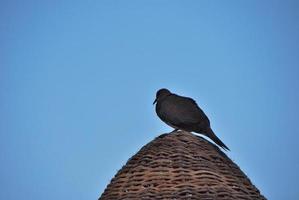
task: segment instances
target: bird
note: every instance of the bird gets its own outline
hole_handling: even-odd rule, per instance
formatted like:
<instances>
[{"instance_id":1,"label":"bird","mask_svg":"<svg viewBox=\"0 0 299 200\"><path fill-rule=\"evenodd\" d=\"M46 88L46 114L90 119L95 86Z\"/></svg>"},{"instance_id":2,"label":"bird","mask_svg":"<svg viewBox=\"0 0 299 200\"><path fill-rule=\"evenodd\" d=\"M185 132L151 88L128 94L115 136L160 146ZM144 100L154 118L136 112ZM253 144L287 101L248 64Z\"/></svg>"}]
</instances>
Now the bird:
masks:
<instances>
[{"instance_id":1,"label":"bird","mask_svg":"<svg viewBox=\"0 0 299 200\"><path fill-rule=\"evenodd\" d=\"M209 119L208 118L201 108L197 105L196 101L189 97L180 96L171 92L165 88L161 88L156 93L156 97L152 105L156 104L155 110L159 118L168 125L175 129L171 132L174 132L178 130L181 130L189 132L194 132L202 134L208 137L218 145L225 150L230 150L215 134L211 128Z\"/></svg>"}]
</instances>

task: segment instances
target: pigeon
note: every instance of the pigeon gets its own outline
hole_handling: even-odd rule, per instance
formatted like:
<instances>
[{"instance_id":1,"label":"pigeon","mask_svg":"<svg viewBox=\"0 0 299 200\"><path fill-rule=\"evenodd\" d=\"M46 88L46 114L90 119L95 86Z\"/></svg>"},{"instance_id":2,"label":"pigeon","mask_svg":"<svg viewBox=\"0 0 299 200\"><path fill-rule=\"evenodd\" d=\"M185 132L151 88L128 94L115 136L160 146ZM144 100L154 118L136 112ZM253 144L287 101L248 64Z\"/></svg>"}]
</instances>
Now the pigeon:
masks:
<instances>
[{"instance_id":1,"label":"pigeon","mask_svg":"<svg viewBox=\"0 0 299 200\"><path fill-rule=\"evenodd\" d=\"M202 110L192 98L180 96L176 94L172 93L167 89L164 88L157 91L155 101L152 103L155 104L156 102L156 112L159 118L168 125L175 129L173 132L179 130L183 130L189 132L194 132L202 134L208 137L218 145L225 150L229 150L229 148L216 136L211 128L209 119L206 115Z\"/></svg>"}]
</instances>

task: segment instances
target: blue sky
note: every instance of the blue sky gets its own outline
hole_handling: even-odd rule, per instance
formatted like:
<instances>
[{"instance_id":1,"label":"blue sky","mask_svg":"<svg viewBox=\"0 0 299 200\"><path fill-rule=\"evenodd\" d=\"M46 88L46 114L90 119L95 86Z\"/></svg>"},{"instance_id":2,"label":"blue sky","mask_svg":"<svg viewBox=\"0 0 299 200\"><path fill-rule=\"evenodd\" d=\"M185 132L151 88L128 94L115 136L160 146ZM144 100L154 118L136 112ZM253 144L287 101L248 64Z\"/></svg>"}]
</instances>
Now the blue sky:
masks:
<instances>
[{"instance_id":1,"label":"blue sky","mask_svg":"<svg viewBox=\"0 0 299 200\"><path fill-rule=\"evenodd\" d=\"M157 89L165 87L176 93L194 98L209 117L214 131L231 150L227 155L238 164L267 198L275 200L286 199L299 199L298 181L299 158L298 154L299 84L299 1L160 1L156 0L134 1L13 1L0 1L0 143L0 199L12 200L19 199L74 199L97 199L119 168L144 145L160 134L171 131L156 115L152 104Z\"/></svg>"}]
</instances>

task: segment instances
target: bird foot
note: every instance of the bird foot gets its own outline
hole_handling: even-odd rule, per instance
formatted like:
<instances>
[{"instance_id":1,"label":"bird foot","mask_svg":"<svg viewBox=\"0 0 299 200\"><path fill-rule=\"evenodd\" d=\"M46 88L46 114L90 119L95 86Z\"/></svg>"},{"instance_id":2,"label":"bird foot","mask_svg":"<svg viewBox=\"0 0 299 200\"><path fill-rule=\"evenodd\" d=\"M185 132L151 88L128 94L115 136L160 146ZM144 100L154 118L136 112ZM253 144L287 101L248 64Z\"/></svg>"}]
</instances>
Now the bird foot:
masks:
<instances>
[{"instance_id":1,"label":"bird foot","mask_svg":"<svg viewBox=\"0 0 299 200\"><path fill-rule=\"evenodd\" d=\"M172 133L176 132L180 129L174 129L174 130L169 133Z\"/></svg>"}]
</instances>

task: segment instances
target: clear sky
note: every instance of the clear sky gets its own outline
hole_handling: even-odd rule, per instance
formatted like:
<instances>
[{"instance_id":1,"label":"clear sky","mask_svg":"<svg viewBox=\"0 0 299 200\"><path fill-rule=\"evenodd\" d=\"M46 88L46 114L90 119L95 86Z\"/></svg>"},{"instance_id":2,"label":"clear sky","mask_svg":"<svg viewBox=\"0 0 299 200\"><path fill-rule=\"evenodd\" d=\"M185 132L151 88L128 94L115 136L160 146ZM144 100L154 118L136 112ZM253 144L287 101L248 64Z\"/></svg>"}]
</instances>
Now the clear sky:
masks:
<instances>
[{"instance_id":1,"label":"clear sky","mask_svg":"<svg viewBox=\"0 0 299 200\"><path fill-rule=\"evenodd\" d=\"M299 1L203 1L149 0L123 1L119 0L85 1L29 1L1 0L0 5L0 189L0 199L11 200L22 199L39 200L68 199L77 200L98 198L110 180L132 155L155 137L172 129L159 120L152 104L157 89L165 87L176 93L194 98L209 117L214 131L231 150L227 155L238 164L267 198L274 200L289 199L299 199L298 181L299 158L298 151L299 130L298 126L299 112Z\"/></svg>"}]
</instances>

